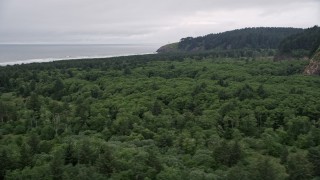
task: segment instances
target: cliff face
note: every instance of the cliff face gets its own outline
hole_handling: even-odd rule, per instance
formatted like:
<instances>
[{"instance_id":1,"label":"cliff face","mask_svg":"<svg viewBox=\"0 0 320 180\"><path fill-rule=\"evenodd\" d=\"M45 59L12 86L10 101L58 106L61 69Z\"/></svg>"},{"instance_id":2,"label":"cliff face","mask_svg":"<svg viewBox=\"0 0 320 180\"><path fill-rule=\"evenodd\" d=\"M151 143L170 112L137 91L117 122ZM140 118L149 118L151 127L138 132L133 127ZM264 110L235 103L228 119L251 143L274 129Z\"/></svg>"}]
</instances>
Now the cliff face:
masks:
<instances>
[{"instance_id":1,"label":"cliff face","mask_svg":"<svg viewBox=\"0 0 320 180\"><path fill-rule=\"evenodd\" d=\"M304 74L309 75L320 75L320 62L318 61L311 60L308 66L305 68L304 73Z\"/></svg>"},{"instance_id":2,"label":"cliff face","mask_svg":"<svg viewBox=\"0 0 320 180\"><path fill-rule=\"evenodd\" d=\"M304 74L309 75L320 75L320 46L317 51L315 53L313 57L310 61L309 65L305 68L304 73Z\"/></svg>"}]
</instances>

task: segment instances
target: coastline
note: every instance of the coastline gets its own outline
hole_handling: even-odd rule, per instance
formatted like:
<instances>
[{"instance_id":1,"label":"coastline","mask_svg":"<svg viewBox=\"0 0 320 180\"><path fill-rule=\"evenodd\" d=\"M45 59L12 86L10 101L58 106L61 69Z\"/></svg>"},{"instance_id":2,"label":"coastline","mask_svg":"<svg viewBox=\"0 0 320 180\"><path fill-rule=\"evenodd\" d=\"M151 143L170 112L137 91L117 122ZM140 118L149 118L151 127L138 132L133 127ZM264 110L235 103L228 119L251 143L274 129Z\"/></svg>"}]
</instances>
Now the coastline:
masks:
<instances>
[{"instance_id":1,"label":"coastline","mask_svg":"<svg viewBox=\"0 0 320 180\"><path fill-rule=\"evenodd\" d=\"M96 56L86 56L72 57L54 58L43 58L33 59L19 60L15 60L7 62L0 62L0 66L3 67L10 66L27 64L36 63L44 63L57 61L72 60L91 59L109 58L116 57L122 57L129 56L142 55L157 54L157 52L150 52L148 53L133 53L114 55Z\"/></svg>"}]
</instances>

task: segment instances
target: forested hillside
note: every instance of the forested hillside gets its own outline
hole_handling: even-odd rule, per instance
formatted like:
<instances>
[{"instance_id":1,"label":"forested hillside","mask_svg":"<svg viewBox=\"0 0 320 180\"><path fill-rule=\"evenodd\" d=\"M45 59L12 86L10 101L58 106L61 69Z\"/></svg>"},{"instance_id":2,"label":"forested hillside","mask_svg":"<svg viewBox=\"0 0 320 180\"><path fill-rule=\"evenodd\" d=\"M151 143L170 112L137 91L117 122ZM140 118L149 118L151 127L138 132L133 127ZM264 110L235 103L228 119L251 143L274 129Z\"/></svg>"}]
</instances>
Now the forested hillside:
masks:
<instances>
[{"instance_id":1,"label":"forested hillside","mask_svg":"<svg viewBox=\"0 0 320 180\"><path fill-rule=\"evenodd\" d=\"M134 56L105 59L68 61L0 67L0 179L76 179L157 179L161 180L178 179L258 179L311 179L320 176L320 81L318 77L301 75L307 61L287 61L275 62L266 58L223 58L216 54L208 55L156 55Z\"/></svg>"},{"instance_id":2,"label":"forested hillside","mask_svg":"<svg viewBox=\"0 0 320 180\"><path fill-rule=\"evenodd\" d=\"M303 31L299 33L290 36L286 38L280 43L279 47L279 51L277 56L278 60L280 58L292 57L294 58L301 57L312 57L313 55L320 45L320 27L316 26L314 26L314 27L306 29Z\"/></svg>"},{"instance_id":3,"label":"forested hillside","mask_svg":"<svg viewBox=\"0 0 320 180\"><path fill-rule=\"evenodd\" d=\"M281 41L287 37L294 34L299 33L303 31L303 29L295 28L287 28L265 27L260 27L256 28L247 28L234 30L216 34L210 34L194 38L192 37L182 38L176 47L176 49L168 48L165 46L159 49L158 52L179 52L202 51L215 50L238 49L277 49ZM173 45L168 45L171 47Z\"/></svg>"}]
</instances>

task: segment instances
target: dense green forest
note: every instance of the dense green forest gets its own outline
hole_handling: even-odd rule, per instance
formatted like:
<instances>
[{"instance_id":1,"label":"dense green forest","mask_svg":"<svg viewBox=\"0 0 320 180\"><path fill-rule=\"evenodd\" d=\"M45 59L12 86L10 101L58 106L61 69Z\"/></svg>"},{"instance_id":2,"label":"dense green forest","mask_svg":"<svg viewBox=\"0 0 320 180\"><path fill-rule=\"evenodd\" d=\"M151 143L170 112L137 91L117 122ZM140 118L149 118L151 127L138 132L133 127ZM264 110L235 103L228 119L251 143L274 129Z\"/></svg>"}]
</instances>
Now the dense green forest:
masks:
<instances>
[{"instance_id":1,"label":"dense green forest","mask_svg":"<svg viewBox=\"0 0 320 180\"><path fill-rule=\"evenodd\" d=\"M0 179L77 179L159 179L163 180L192 179L271 179L312 179L320 176L320 79L316 76L305 76L301 74L308 62L295 60L275 62L270 57L262 58L263 52L248 57L236 51L224 51L210 54L167 54L136 56L89 60L60 61L48 63L31 64L0 67Z\"/></svg>"},{"instance_id":2,"label":"dense green forest","mask_svg":"<svg viewBox=\"0 0 320 180\"><path fill-rule=\"evenodd\" d=\"M289 28L274 28L268 27L262 28L247 28L229 31L216 34L211 34L194 38L190 37L182 38L180 42L166 45L160 48L157 52L164 53L184 53L188 52L225 51L242 51L244 55L249 51L262 51L260 50L268 51L270 55L275 55L275 59L277 60L308 57L309 59L313 55L320 45L320 27L315 26L307 29Z\"/></svg>"},{"instance_id":3,"label":"dense green forest","mask_svg":"<svg viewBox=\"0 0 320 180\"><path fill-rule=\"evenodd\" d=\"M320 27L316 26L314 26L314 27L306 29L302 32L295 34L292 35L286 38L280 43L279 47L279 51L277 55L278 57L276 58L284 58L284 56L298 58L296 57L301 57L305 56L306 57L310 57L315 53L318 48L320 44Z\"/></svg>"},{"instance_id":4,"label":"dense green forest","mask_svg":"<svg viewBox=\"0 0 320 180\"><path fill-rule=\"evenodd\" d=\"M218 50L235 49L277 49L282 40L291 35L303 32L303 29L295 28L287 28L265 27L260 27L256 28L246 28L223 32L224 33L210 34L194 38L192 37L183 38L177 43L165 46L159 49L158 52L179 52L202 51Z\"/></svg>"}]
</instances>

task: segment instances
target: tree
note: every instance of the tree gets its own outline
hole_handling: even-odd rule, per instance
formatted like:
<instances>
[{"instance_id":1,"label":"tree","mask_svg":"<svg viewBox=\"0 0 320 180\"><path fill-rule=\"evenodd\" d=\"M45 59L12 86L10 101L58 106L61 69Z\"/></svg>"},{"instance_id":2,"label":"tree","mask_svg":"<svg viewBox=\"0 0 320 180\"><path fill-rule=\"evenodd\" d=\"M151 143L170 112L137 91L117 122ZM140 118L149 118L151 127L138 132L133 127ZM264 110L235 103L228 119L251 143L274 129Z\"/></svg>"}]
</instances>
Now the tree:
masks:
<instances>
[{"instance_id":1,"label":"tree","mask_svg":"<svg viewBox=\"0 0 320 180\"><path fill-rule=\"evenodd\" d=\"M248 170L242 165L239 165L235 166L229 169L228 173L226 177L227 180L249 180L250 178Z\"/></svg>"},{"instance_id":2,"label":"tree","mask_svg":"<svg viewBox=\"0 0 320 180\"><path fill-rule=\"evenodd\" d=\"M48 180L52 180L51 176L47 173L50 172L49 166L46 164L44 165L38 166L32 167L34 168L26 167L23 169L17 169L13 171L9 171L6 175L5 179L10 180L28 179L35 179Z\"/></svg>"},{"instance_id":3,"label":"tree","mask_svg":"<svg viewBox=\"0 0 320 180\"><path fill-rule=\"evenodd\" d=\"M60 79L56 79L54 82L52 90L52 97L55 99L60 100L64 94L65 91L64 90L65 86L62 80Z\"/></svg>"},{"instance_id":4,"label":"tree","mask_svg":"<svg viewBox=\"0 0 320 180\"><path fill-rule=\"evenodd\" d=\"M156 179L163 180L181 180L185 179L184 171L183 173L180 169L172 167L165 167L163 171L162 171L157 175Z\"/></svg>"},{"instance_id":5,"label":"tree","mask_svg":"<svg viewBox=\"0 0 320 180\"><path fill-rule=\"evenodd\" d=\"M68 165L64 167L63 172L64 170L63 174L62 179L75 180L104 180L109 178L105 176L104 176L96 171L95 167L91 166L84 165L80 164L75 165L77 166Z\"/></svg>"},{"instance_id":6,"label":"tree","mask_svg":"<svg viewBox=\"0 0 320 180\"><path fill-rule=\"evenodd\" d=\"M3 149L0 152L0 163L1 161L0 166L0 180L4 180L5 179L6 171L12 168L12 164L11 160L12 161L8 155L7 151Z\"/></svg>"},{"instance_id":7,"label":"tree","mask_svg":"<svg viewBox=\"0 0 320 180\"><path fill-rule=\"evenodd\" d=\"M80 164L89 164L94 161L93 157L93 153L90 146L90 142L87 140L83 140L85 141L82 141L79 147L78 152L78 160Z\"/></svg>"},{"instance_id":8,"label":"tree","mask_svg":"<svg viewBox=\"0 0 320 180\"><path fill-rule=\"evenodd\" d=\"M15 112L16 110L12 107L13 106L9 104L11 103L5 102L0 100L0 123L2 123L6 122L10 120L14 120Z\"/></svg>"},{"instance_id":9,"label":"tree","mask_svg":"<svg viewBox=\"0 0 320 180\"><path fill-rule=\"evenodd\" d=\"M243 154L240 144L239 145L238 141L236 141L231 145L230 150L230 158L228 163L230 167L231 166L238 163L241 159L243 155Z\"/></svg>"},{"instance_id":10,"label":"tree","mask_svg":"<svg viewBox=\"0 0 320 180\"><path fill-rule=\"evenodd\" d=\"M51 161L50 165L51 175L53 180L61 180L63 175L63 171L64 163L63 156L62 152L58 151L54 152L52 161Z\"/></svg>"},{"instance_id":11,"label":"tree","mask_svg":"<svg viewBox=\"0 0 320 180\"><path fill-rule=\"evenodd\" d=\"M21 168L23 168L27 166L31 166L32 164L32 154L30 146L25 143L23 143L20 148L20 159L19 163Z\"/></svg>"},{"instance_id":12,"label":"tree","mask_svg":"<svg viewBox=\"0 0 320 180\"><path fill-rule=\"evenodd\" d=\"M96 162L96 166L98 170L101 174L105 174L109 178L114 171L114 163L113 165L114 158L110 149L108 148L103 149L103 150L102 154L99 154L99 156Z\"/></svg>"},{"instance_id":13,"label":"tree","mask_svg":"<svg viewBox=\"0 0 320 180\"><path fill-rule=\"evenodd\" d=\"M246 84L241 88L237 90L239 91L236 92L236 94L238 97L240 101L244 101L242 100L253 98L254 94L253 88L250 85Z\"/></svg>"},{"instance_id":14,"label":"tree","mask_svg":"<svg viewBox=\"0 0 320 180\"><path fill-rule=\"evenodd\" d=\"M156 149L149 149L147 150L148 154L148 157L146 163L148 166L152 168L152 176L150 177L155 178L156 174L160 173L163 169L163 167L159 158L159 154L156 154Z\"/></svg>"},{"instance_id":15,"label":"tree","mask_svg":"<svg viewBox=\"0 0 320 180\"><path fill-rule=\"evenodd\" d=\"M157 116L157 115L161 114L162 110L160 103L157 101L155 101L152 108L152 114Z\"/></svg>"},{"instance_id":16,"label":"tree","mask_svg":"<svg viewBox=\"0 0 320 180\"><path fill-rule=\"evenodd\" d=\"M45 125L41 130L41 136L40 134L41 139L46 140L50 140L54 139L56 132L54 128L53 129L52 125Z\"/></svg>"},{"instance_id":17,"label":"tree","mask_svg":"<svg viewBox=\"0 0 320 180\"><path fill-rule=\"evenodd\" d=\"M254 115L255 114L250 113L250 114L242 118L241 117L239 128L242 132L249 136L255 136L257 133L257 121Z\"/></svg>"},{"instance_id":18,"label":"tree","mask_svg":"<svg viewBox=\"0 0 320 180\"><path fill-rule=\"evenodd\" d=\"M38 94L34 93L31 93L30 97L28 99L27 104L26 104L28 108L36 112L39 112L40 110L41 105L40 102Z\"/></svg>"},{"instance_id":19,"label":"tree","mask_svg":"<svg viewBox=\"0 0 320 180\"><path fill-rule=\"evenodd\" d=\"M226 100L230 98L229 94L224 90L220 90L218 93L218 96L220 100Z\"/></svg>"},{"instance_id":20,"label":"tree","mask_svg":"<svg viewBox=\"0 0 320 180\"><path fill-rule=\"evenodd\" d=\"M280 164L275 160L269 157L260 157L257 159L251 164L250 169L251 173L250 174L252 178L252 179L259 180L275 180L275 179L279 180L283 180L287 178L285 167Z\"/></svg>"},{"instance_id":21,"label":"tree","mask_svg":"<svg viewBox=\"0 0 320 180\"><path fill-rule=\"evenodd\" d=\"M265 90L265 89L263 85L259 85L259 86L257 90L258 95L262 98L266 98L268 95L266 91Z\"/></svg>"},{"instance_id":22,"label":"tree","mask_svg":"<svg viewBox=\"0 0 320 180\"><path fill-rule=\"evenodd\" d=\"M293 180L298 180L311 179L312 177L312 166L311 164L305 156L301 153L297 153L293 154L289 154L287 162L288 171L289 175L289 178Z\"/></svg>"},{"instance_id":23,"label":"tree","mask_svg":"<svg viewBox=\"0 0 320 180\"><path fill-rule=\"evenodd\" d=\"M72 164L74 167L78 162L78 158L77 160L75 148L72 142L68 142L67 147L65 149L64 155L64 159L65 165L70 164Z\"/></svg>"},{"instance_id":24,"label":"tree","mask_svg":"<svg viewBox=\"0 0 320 180\"><path fill-rule=\"evenodd\" d=\"M320 146L316 146L318 147L313 147L309 149L308 148L308 152L307 156L308 160L312 163L313 167L313 175L316 176L320 176Z\"/></svg>"},{"instance_id":25,"label":"tree","mask_svg":"<svg viewBox=\"0 0 320 180\"><path fill-rule=\"evenodd\" d=\"M305 134L309 132L311 127L311 124L308 117L302 117L298 116L298 117L292 119L287 123L289 136L294 140L296 140L299 134Z\"/></svg>"},{"instance_id":26,"label":"tree","mask_svg":"<svg viewBox=\"0 0 320 180\"><path fill-rule=\"evenodd\" d=\"M241 148L241 147L238 142L234 142L229 144L225 141L221 141L223 142L220 142L218 147L216 147L213 154L216 161L222 164L230 167L238 163L241 159L243 155Z\"/></svg>"},{"instance_id":27,"label":"tree","mask_svg":"<svg viewBox=\"0 0 320 180\"><path fill-rule=\"evenodd\" d=\"M35 133L32 133L28 139L27 142L28 146L29 144L30 150L32 154L33 155L39 152L39 146L40 140L39 136Z\"/></svg>"}]
</instances>

